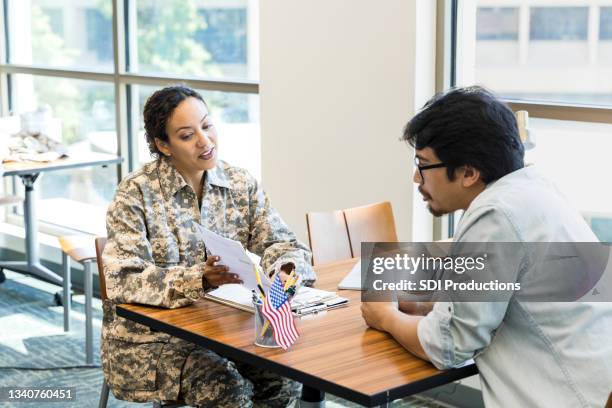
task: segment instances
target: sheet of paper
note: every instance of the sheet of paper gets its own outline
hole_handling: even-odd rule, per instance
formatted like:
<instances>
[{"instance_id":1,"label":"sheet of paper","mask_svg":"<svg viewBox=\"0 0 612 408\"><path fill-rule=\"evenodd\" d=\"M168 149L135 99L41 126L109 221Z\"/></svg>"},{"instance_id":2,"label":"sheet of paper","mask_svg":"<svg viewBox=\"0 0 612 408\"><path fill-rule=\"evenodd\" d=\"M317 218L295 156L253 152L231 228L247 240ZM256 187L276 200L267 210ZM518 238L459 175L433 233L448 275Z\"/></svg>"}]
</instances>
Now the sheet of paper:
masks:
<instances>
[{"instance_id":1,"label":"sheet of paper","mask_svg":"<svg viewBox=\"0 0 612 408\"><path fill-rule=\"evenodd\" d=\"M325 302L334 299L338 297L336 292L332 292L314 288L303 286L298 289L296 294L292 300L292 305L294 309L298 309L306 306Z\"/></svg>"},{"instance_id":2,"label":"sheet of paper","mask_svg":"<svg viewBox=\"0 0 612 408\"><path fill-rule=\"evenodd\" d=\"M248 289L257 289L257 283L253 263L245 251L241 243L221 236L211 231L196 223L197 228L200 235L210 253L221 258L219 264L228 265L230 272L238 275ZM264 287L264 291L270 284L265 274L260 274Z\"/></svg>"},{"instance_id":3,"label":"sheet of paper","mask_svg":"<svg viewBox=\"0 0 612 408\"><path fill-rule=\"evenodd\" d=\"M338 287L340 289L357 290L361 290L361 258L353 267L351 270L339 284Z\"/></svg>"},{"instance_id":4,"label":"sheet of paper","mask_svg":"<svg viewBox=\"0 0 612 408\"><path fill-rule=\"evenodd\" d=\"M225 284L214 290L207 293L204 297L210 298L240 309L254 312L254 310L251 291L242 285L232 284Z\"/></svg>"}]
</instances>

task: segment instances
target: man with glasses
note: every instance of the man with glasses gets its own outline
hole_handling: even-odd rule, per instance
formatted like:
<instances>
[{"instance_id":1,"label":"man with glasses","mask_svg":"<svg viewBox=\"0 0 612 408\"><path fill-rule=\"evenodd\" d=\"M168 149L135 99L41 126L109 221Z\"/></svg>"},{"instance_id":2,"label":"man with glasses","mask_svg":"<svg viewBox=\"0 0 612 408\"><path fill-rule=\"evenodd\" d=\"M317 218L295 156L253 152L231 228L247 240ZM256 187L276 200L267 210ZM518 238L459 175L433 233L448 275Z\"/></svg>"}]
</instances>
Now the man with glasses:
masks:
<instances>
[{"instance_id":1,"label":"man with glasses","mask_svg":"<svg viewBox=\"0 0 612 408\"><path fill-rule=\"evenodd\" d=\"M389 333L410 352L433 363L438 369L449 369L474 358L479 370L484 400L487 407L541 406L568 407L603 406L612 388L612 303L564 302L528 302L514 295L501 302L438 302L424 308L412 303L363 302L363 317L369 326ZM453 239L455 243L502 242L526 243L535 242L595 242L596 238L581 216L552 183L539 174L535 166L524 167L524 151L513 112L490 92L480 87L455 89L432 98L406 126L403 139L416 149L414 180L431 213L438 216L460 210L465 210ZM544 285L551 285L551 276L530 276L529 272L516 277L526 287L534 281ZM513 255L522 271L532 271L530 254L524 249Z\"/></svg>"}]
</instances>

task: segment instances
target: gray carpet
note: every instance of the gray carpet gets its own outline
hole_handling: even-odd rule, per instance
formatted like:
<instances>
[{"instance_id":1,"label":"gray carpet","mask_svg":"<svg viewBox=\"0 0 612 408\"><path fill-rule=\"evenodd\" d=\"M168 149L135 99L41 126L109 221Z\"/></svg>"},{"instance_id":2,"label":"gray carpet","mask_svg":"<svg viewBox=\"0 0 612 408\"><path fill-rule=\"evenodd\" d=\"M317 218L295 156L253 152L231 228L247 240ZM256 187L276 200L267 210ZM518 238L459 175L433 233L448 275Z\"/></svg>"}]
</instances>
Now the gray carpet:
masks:
<instances>
[{"instance_id":1,"label":"gray carpet","mask_svg":"<svg viewBox=\"0 0 612 408\"><path fill-rule=\"evenodd\" d=\"M0 367L25 367L21 369L12 369L0 368L0 387L76 387L76 396L73 402L50 403L16 403L0 402L0 407L97 407L103 377L101 368L81 368L75 369L59 368L52 370L30 370L25 368L45 368L85 365L84 318L84 297L76 293L73 298L71 332L63 332L63 308L54 304L53 294L62 288L19 274L6 271L7 279L0 287ZM94 335L95 365L100 365L99 348L101 318L102 314L100 301L96 299L94 303ZM429 408L444 406L422 397L414 397L394 402L393 407L416 407ZM116 400L111 394L108 404L108 408L149 407L153 404L139 404ZM351 407L359 406L331 395L327 395L326 407L330 408Z\"/></svg>"}]
</instances>

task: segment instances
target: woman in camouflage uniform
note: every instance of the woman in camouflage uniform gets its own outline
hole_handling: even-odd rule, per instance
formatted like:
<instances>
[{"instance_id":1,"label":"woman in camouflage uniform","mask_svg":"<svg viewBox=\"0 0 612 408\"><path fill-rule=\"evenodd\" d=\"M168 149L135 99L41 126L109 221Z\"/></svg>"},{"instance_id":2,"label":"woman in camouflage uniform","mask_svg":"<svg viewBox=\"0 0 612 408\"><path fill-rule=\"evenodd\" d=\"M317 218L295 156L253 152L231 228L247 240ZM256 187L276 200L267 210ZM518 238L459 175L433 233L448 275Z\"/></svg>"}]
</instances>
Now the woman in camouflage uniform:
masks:
<instances>
[{"instance_id":1,"label":"woman in camouflage uniform","mask_svg":"<svg viewBox=\"0 0 612 408\"><path fill-rule=\"evenodd\" d=\"M108 240L103 255L108 298L105 303L102 339L102 360L106 381L116 397L130 401L183 400L190 405L216 407L286 406L297 397L299 385L287 379L246 364L232 361L206 349L119 317L114 312L117 303L137 303L172 308L190 305L207 290L223 284L240 282L216 255L206 255L205 244L195 238L196 222L217 233L240 242L250 251L262 256L262 267L268 274L285 273L295 268L307 283L314 281L315 275L310 265L310 252L287 227L255 179L246 171L217 160L218 138L206 104L198 93L186 87L176 86L158 90L147 100L144 110L145 132L150 151L157 158L121 181L107 215Z\"/></svg>"}]
</instances>

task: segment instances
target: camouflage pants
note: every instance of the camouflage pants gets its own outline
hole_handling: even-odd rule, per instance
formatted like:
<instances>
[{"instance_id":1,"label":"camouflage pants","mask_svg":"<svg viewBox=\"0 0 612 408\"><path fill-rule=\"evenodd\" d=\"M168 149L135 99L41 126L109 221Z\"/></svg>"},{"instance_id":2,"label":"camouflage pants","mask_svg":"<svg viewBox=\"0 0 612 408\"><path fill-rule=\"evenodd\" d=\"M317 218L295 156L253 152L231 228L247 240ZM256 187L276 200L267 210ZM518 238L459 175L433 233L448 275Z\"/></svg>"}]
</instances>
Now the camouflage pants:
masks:
<instances>
[{"instance_id":1,"label":"camouflage pants","mask_svg":"<svg viewBox=\"0 0 612 408\"><path fill-rule=\"evenodd\" d=\"M180 398L190 405L200 407L285 407L293 403L299 397L301 385L296 382L250 365L229 360L209 350L197 347L189 354L182 369Z\"/></svg>"}]
</instances>

